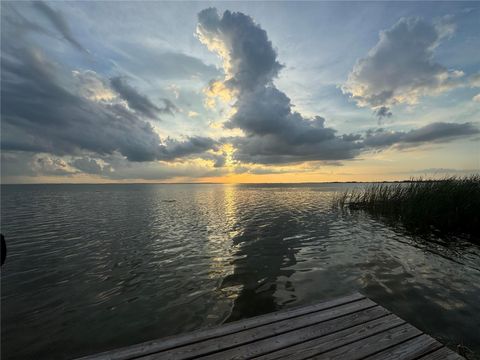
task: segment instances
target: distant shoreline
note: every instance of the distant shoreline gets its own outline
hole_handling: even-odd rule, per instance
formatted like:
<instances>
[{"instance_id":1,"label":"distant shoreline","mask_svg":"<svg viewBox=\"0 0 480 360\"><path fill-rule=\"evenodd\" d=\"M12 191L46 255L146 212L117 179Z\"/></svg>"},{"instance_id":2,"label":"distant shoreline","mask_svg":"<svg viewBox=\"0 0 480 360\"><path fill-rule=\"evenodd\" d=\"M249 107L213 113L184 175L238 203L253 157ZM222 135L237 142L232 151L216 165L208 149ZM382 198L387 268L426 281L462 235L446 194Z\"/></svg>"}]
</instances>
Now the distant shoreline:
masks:
<instances>
[{"instance_id":1,"label":"distant shoreline","mask_svg":"<svg viewBox=\"0 0 480 360\"><path fill-rule=\"evenodd\" d=\"M386 184L422 182L437 182L444 181L444 179L406 179L404 180L396 180L374 181L339 181L317 182L296 182L292 183L286 182L271 182L267 183L257 182L238 183L218 182L177 182L173 183L161 182L127 182L123 183L119 182L93 183L4 183L0 184L2 186L32 185L308 185L331 184Z\"/></svg>"}]
</instances>

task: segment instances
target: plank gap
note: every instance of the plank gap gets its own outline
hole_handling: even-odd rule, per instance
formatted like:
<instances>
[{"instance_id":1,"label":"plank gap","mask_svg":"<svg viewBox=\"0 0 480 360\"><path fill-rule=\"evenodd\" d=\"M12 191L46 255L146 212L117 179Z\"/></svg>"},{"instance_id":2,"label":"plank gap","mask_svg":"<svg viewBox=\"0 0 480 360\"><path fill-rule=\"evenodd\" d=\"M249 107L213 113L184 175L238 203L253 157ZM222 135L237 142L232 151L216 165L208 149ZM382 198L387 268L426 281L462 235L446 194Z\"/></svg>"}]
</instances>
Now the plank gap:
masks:
<instances>
[{"instance_id":1,"label":"plank gap","mask_svg":"<svg viewBox=\"0 0 480 360\"><path fill-rule=\"evenodd\" d=\"M318 312L368 299L363 295L357 292L352 294L332 299L328 299L317 304L302 306L281 310L276 312L221 325L211 328L197 330L189 334L181 334L175 335L161 339L148 341L142 343L108 351L99 354L86 356L76 360L121 360L136 359L163 351L167 351L192 344L197 344L201 342L222 337L226 335L235 334L248 329L252 329L271 324L281 321L307 315L313 313Z\"/></svg>"},{"instance_id":2,"label":"plank gap","mask_svg":"<svg viewBox=\"0 0 480 360\"><path fill-rule=\"evenodd\" d=\"M339 329L326 334L325 334L302 341L295 344L253 357L257 359L273 359L279 356L286 357L291 354L296 353L303 357L307 352L309 356L313 356L330 351L335 349L375 335L406 324L407 323L403 320L390 313L387 313L376 318L373 318L362 323L356 324L349 327ZM355 328L361 329L369 324L375 323L386 317L392 317L392 320L398 321L398 323L394 323L390 326L380 327L380 329L375 330L367 335L361 335L357 337L353 334L348 334L348 332ZM342 341L349 336L352 336L352 339L341 342L337 345L333 345L323 350L316 352L312 348L323 346L327 346L328 342ZM301 347L305 345L309 345L313 347ZM318 341L322 340L327 340L323 343ZM336 338L332 337L335 335L340 335ZM343 332L345 334L339 334Z\"/></svg>"},{"instance_id":3,"label":"plank gap","mask_svg":"<svg viewBox=\"0 0 480 360\"><path fill-rule=\"evenodd\" d=\"M284 331L278 331L261 334L252 340L245 340L241 343L231 344L226 345L220 348L202 351L192 351L192 354L184 353L182 357L180 353L177 358L184 359L194 359L209 356L260 341L264 341L293 331L297 331L308 327L318 325L329 321L336 320L342 317L347 316L374 308L380 308L378 305L370 301L373 305L367 305L358 309L346 310L349 311L335 316L330 316L330 318L326 312L326 318L313 323L309 323L305 325L299 325ZM167 357L176 358L174 354L164 354L167 352L173 352L182 348L188 349L191 346L196 344L190 344L170 349L143 355L133 358L146 360L155 359L157 354L160 358L162 355ZM251 330L258 329L264 326L267 327L276 323L280 323L279 321L268 324L250 328L231 334L225 334L229 337L239 334L243 332L246 334ZM349 303L334 307L336 308L345 307L352 303ZM223 336L218 337L206 340L207 341L219 339ZM293 318L285 319L282 321L291 321ZM367 298L359 301L369 300ZM303 315L307 315L311 316L313 313ZM301 318L302 316L297 316L296 318ZM323 311L319 311L315 313L319 313ZM202 343L203 341L197 343Z\"/></svg>"}]
</instances>

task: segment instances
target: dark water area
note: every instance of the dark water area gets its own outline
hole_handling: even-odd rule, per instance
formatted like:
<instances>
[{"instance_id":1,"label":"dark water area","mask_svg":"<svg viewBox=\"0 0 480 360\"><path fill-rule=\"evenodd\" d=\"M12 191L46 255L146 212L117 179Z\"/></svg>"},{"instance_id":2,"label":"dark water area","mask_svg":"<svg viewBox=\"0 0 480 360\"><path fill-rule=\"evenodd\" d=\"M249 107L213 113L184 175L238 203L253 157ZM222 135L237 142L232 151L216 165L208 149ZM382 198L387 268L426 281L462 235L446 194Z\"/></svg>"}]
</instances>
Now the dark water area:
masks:
<instances>
[{"instance_id":1,"label":"dark water area","mask_svg":"<svg viewBox=\"0 0 480 360\"><path fill-rule=\"evenodd\" d=\"M2 359L67 359L258 315L285 308L308 304L357 291L361 292L437 339L452 346L461 343L480 354L480 247L464 241L437 238L426 241L362 212L342 212L330 206L334 193L355 185L341 184L265 185L6 185L1 187L1 232L6 236L8 248L7 261L1 272L1 295Z\"/></svg>"}]
</instances>

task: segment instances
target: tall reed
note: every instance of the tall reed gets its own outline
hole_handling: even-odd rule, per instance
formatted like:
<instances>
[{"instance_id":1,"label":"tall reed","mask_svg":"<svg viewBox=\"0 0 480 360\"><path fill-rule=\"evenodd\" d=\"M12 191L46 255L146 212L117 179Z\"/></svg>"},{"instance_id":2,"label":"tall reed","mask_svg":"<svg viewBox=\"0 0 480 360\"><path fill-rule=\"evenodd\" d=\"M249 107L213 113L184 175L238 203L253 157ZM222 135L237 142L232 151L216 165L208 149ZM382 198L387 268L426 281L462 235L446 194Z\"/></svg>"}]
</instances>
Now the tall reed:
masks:
<instances>
[{"instance_id":1,"label":"tall reed","mask_svg":"<svg viewBox=\"0 0 480 360\"><path fill-rule=\"evenodd\" d=\"M335 205L341 208L347 208L351 210L363 210L400 221L406 226L420 231L429 230L436 230L449 233L473 235L472 240L480 241L480 174L463 177L449 177L438 180L424 179L420 178L402 183L375 183L360 189L348 190L338 195L335 201Z\"/></svg>"}]
</instances>

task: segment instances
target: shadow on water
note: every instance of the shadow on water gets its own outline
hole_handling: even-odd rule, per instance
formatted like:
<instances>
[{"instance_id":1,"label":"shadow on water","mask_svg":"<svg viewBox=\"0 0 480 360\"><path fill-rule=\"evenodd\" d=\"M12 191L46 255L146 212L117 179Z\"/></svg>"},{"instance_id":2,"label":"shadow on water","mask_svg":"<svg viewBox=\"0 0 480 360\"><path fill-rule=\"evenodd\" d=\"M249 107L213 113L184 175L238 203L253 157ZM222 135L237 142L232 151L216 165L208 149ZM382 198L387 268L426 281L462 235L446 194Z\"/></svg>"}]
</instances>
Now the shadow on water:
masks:
<instances>
[{"instance_id":1,"label":"shadow on water","mask_svg":"<svg viewBox=\"0 0 480 360\"><path fill-rule=\"evenodd\" d=\"M269 226L260 228L250 224L242 234L233 239L233 244L239 247L234 262L234 273L226 277L222 283L222 288L241 285L242 289L235 301L231 314L226 321L232 321L274 311L280 308L274 296L277 289L277 279L283 276L288 278L295 272L286 268L296 264L294 249L277 236L273 236ZM282 219L278 219L278 224L272 224L271 226L281 226L287 222ZM286 290L291 292L294 300L294 287L290 284Z\"/></svg>"},{"instance_id":2,"label":"shadow on water","mask_svg":"<svg viewBox=\"0 0 480 360\"><path fill-rule=\"evenodd\" d=\"M238 249L235 254L232 263L234 267L233 273L224 278L221 287L224 288L241 286L241 290L234 302L231 314L224 322L228 322L263 314L278 310L297 299L293 283L288 279L296 272L293 268L297 263L295 253L301 242L294 236L302 230L302 225L286 210L276 209L281 214L268 223L257 218L242 219L242 231L232 239L232 245ZM287 296L275 297L277 292L287 293Z\"/></svg>"},{"instance_id":3,"label":"shadow on water","mask_svg":"<svg viewBox=\"0 0 480 360\"><path fill-rule=\"evenodd\" d=\"M305 266L305 259L301 260L301 252L311 251L316 248L323 252L322 241L330 236L329 219L323 213L319 222L319 212L324 201L323 194L305 191L305 186L259 185L245 185L236 187L236 225L237 233L231 240L233 249L231 265L233 265L232 273L224 277L220 288L239 288L230 313L224 322L229 322L273 312L297 303L304 303L304 290L299 293L295 285L298 271L310 271ZM316 196L319 202L311 204L311 196ZM312 206L317 210L312 212Z\"/></svg>"},{"instance_id":4,"label":"shadow on water","mask_svg":"<svg viewBox=\"0 0 480 360\"><path fill-rule=\"evenodd\" d=\"M448 232L437 228L427 222L422 223L420 227L418 221L414 222L403 218L394 213L383 212L372 209L356 209L349 212L362 212L375 220L381 222L398 232L400 232L407 236L416 238L421 242L429 242L438 243L446 247L453 246L458 246L459 243L464 247L466 242L471 243L466 245L468 246L472 243L476 244L480 244L480 237L474 232L467 233L467 232L452 231Z\"/></svg>"}]
</instances>

